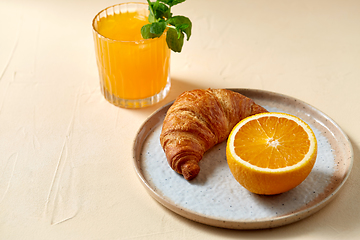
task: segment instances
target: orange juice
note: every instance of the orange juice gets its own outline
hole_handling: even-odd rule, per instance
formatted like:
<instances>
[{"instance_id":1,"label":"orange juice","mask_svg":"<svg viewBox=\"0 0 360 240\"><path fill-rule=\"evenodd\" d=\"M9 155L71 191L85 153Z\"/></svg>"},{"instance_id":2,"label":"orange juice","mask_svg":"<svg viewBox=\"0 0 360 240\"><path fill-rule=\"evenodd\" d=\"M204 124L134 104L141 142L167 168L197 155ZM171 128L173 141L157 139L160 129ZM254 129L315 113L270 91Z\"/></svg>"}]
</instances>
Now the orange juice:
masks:
<instances>
[{"instance_id":1,"label":"orange juice","mask_svg":"<svg viewBox=\"0 0 360 240\"><path fill-rule=\"evenodd\" d=\"M150 101L154 102L166 96L158 96L170 83L169 75L170 55L170 51L166 42L166 35L164 34L159 38L144 40L141 35L141 27L149 23L147 19L148 15L148 9L146 4L134 4L140 6L133 10L128 6L124 11L120 7L127 4L114 5L120 9L106 10L104 14L99 13L95 18L93 23L97 60L102 90L105 98L116 105L122 105L121 101L125 100L134 101L157 97Z\"/></svg>"}]
</instances>

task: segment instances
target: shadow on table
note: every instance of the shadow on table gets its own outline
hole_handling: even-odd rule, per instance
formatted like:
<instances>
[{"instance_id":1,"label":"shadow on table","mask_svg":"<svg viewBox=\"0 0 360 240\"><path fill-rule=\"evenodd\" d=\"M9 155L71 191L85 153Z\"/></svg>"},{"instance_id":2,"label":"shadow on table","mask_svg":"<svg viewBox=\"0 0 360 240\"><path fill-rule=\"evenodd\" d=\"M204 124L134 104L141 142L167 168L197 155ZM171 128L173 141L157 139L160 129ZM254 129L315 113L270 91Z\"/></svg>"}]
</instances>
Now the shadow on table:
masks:
<instances>
[{"instance_id":1,"label":"shadow on table","mask_svg":"<svg viewBox=\"0 0 360 240\"><path fill-rule=\"evenodd\" d=\"M171 88L169 93L167 97L158 103L146 108L140 109L133 109L144 115L148 116L156 110L162 106L176 99L179 95L185 91L189 91L190 90L207 88L210 86L203 86L195 84L191 82L179 79L173 78L171 80Z\"/></svg>"}]
</instances>

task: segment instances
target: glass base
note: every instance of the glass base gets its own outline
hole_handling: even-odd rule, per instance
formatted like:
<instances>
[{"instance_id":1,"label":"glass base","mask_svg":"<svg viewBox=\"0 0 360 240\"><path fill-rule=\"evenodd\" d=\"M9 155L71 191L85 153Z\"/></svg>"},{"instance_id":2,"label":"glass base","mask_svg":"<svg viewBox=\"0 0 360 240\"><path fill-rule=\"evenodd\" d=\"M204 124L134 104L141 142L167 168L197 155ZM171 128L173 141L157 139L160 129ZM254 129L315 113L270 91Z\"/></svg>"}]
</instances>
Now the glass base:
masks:
<instances>
[{"instance_id":1,"label":"glass base","mask_svg":"<svg viewBox=\"0 0 360 240\"><path fill-rule=\"evenodd\" d=\"M128 99L123 99L115 96L106 90L104 86L101 86L101 91L106 100L112 104L119 107L126 108L131 108L133 109L138 108L142 108L147 107L159 102L165 98L169 92L171 85L170 77L168 77L168 80L166 85L160 92L153 96L148 98L132 100Z\"/></svg>"}]
</instances>

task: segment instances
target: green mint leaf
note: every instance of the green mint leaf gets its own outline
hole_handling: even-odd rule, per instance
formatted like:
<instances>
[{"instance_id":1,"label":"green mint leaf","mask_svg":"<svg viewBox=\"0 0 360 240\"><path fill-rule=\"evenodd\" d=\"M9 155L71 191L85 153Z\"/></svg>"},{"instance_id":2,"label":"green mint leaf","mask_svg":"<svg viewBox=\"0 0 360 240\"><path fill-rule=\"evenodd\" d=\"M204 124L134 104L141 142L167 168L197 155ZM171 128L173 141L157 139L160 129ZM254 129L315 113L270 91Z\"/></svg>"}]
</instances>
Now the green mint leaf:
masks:
<instances>
[{"instance_id":1,"label":"green mint leaf","mask_svg":"<svg viewBox=\"0 0 360 240\"><path fill-rule=\"evenodd\" d=\"M169 7L164 4L157 1L151 3L151 6L153 10L155 19L166 19L171 17L171 11Z\"/></svg>"},{"instance_id":2,"label":"green mint leaf","mask_svg":"<svg viewBox=\"0 0 360 240\"><path fill-rule=\"evenodd\" d=\"M156 22L156 20L157 20L152 12L151 11L148 17L148 21L151 23Z\"/></svg>"},{"instance_id":3,"label":"green mint leaf","mask_svg":"<svg viewBox=\"0 0 360 240\"><path fill-rule=\"evenodd\" d=\"M182 16L173 16L171 12L171 7L178 4L187 1L185 0L157 0L155 1L147 0L149 7L150 12L148 18L149 24L143 26L141 30L142 37L145 39L160 37L164 32L167 29L166 39L168 47L175 52L181 52L185 36L186 35L187 42L190 38L192 30L192 23L189 18Z\"/></svg>"},{"instance_id":4,"label":"green mint leaf","mask_svg":"<svg viewBox=\"0 0 360 240\"><path fill-rule=\"evenodd\" d=\"M174 16L169 19L168 20L168 24L175 26L176 30L180 31L185 33L187 37L187 41L190 39L192 27L192 23L190 19L184 16Z\"/></svg>"},{"instance_id":5,"label":"green mint leaf","mask_svg":"<svg viewBox=\"0 0 360 240\"><path fill-rule=\"evenodd\" d=\"M179 33L177 30L173 28L169 28L167 32L166 39L167 44L170 49L175 52L181 52L183 44L184 38L184 34L180 31Z\"/></svg>"},{"instance_id":6,"label":"green mint leaf","mask_svg":"<svg viewBox=\"0 0 360 240\"><path fill-rule=\"evenodd\" d=\"M153 24L146 24L148 25L144 25L141 29L141 34L144 39L156 38L157 37L161 36L161 33L160 35L152 33L151 32L151 25Z\"/></svg>"},{"instance_id":7,"label":"green mint leaf","mask_svg":"<svg viewBox=\"0 0 360 240\"><path fill-rule=\"evenodd\" d=\"M156 20L154 13L153 7L152 6L152 2L149 0L147 0L149 6L148 7L150 14L149 12L149 16L148 19L150 23L155 22Z\"/></svg>"},{"instance_id":8,"label":"green mint leaf","mask_svg":"<svg viewBox=\"0 0 360 240\"><path fill-rule=\"evenodd\" d=\"M158 21L160 22L155 22L151 24L150 29L150 33L155 34L153 35L161 36L162 34L165 30L167 26L166 22L164 21Z\"/></svg>"},{"instance_id":9,"label":"green mint leaf","mask_svg":"<svg viewBox=\"0 0 360 240\"><path fill-rule=\"evenodd\" d=\"M185 0L159 0L159 1L164 3L170 6L171 7L180 3L185 2Z\"/></svg>"}]
</instances>

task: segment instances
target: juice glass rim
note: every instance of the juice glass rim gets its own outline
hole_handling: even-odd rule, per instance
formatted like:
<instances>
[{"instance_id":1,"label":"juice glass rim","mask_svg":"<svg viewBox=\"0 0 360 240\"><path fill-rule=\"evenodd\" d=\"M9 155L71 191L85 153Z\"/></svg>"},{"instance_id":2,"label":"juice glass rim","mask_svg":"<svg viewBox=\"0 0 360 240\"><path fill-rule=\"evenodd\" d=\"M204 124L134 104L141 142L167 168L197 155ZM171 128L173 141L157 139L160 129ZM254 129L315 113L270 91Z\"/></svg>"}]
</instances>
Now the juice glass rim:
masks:
<instances>
[{"instance_id":1,"label":"juice glass rim","mask_svg":"<svg viewBox=\"0 0 360 240\"><path fill-rule=\"evenodd\" d=\"M98 18L100 14L106 11L111 8L113 8L117 6L128 5L139 5L148 6L148 4L147 3L137 2L125 2L127 3L123 3L115 4L106 8L105 8L97 13L93 19L92 23L92 27L93 31L94 32L101 38L108 40L108 41L126 43L136 43L136 44L150 41L154 41L157 39L150 39L132 40L119 40L110 38L103 35L99 33L100 32L96 29L95 24L96 19Z\"/></svg>"}]
</instances>

